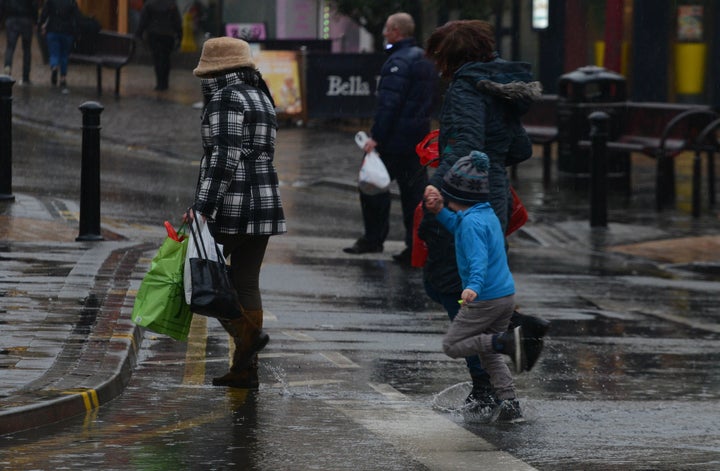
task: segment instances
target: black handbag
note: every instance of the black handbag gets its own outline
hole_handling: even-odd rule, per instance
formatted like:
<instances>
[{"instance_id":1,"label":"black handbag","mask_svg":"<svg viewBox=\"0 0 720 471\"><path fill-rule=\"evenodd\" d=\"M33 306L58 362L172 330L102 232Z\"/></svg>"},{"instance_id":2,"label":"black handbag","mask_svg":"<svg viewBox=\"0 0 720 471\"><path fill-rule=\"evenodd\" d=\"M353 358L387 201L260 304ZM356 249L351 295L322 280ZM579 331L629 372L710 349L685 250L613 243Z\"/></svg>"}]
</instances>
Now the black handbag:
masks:
<instances>
[{"instance_id":1,"label":"black handbag","mask_svg":"<svg viewBox=\"0 0 720 471\"><path fill-rule=\"evenodd\" d=\"M193 313L223 319L233 319L238 318L242 315L237 294L232 284L229 267L225 262L224 256L217 245L213 240L212 244L217 252L217 261L209 259L204 241L203 241L199 224L195 218L190 225L191 234L199 257L189 259L192 286L190 308Z\"/></svg>"}]
</instances>

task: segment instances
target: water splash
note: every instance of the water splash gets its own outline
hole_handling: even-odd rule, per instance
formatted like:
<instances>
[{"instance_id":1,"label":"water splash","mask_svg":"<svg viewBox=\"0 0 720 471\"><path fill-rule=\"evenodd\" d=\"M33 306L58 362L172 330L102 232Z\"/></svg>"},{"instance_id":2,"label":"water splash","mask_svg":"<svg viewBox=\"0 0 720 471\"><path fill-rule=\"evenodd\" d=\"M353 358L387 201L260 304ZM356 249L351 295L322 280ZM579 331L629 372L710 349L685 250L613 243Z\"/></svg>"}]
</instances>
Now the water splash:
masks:
<instances>
[{"instance_id":1,"label":"water splash","mask_svg":"<svg viewBox=\"0 0 720 471\"><path fill-rule=\"evenodd\" d=\"M448 413L459 414L464 407L466 398L472 389L472 382L463 382L451 386L438 393L433 396L432 407L437 410Z\"/></svg>"},{"instance_id":2,"label":"water splash","mask_svg":"<svg viewBox=\"0 0 720 471\"><path fill-rule=\"evenodd\" d=\"M433 396L432 405L434 409L451 415L455 418L466 423L483 424L494 423L496 419L491 408L477 408L472 404L467 404L465 400L472 389L472 382L463 382L451 386L438 393ZM538 416L535 408L526 401L520 401L523 414L523 423Z\"/></svg>"},{"instance_id":3,"label":"water splash","mask_svg":"<svg viewBox=\"0 0 720 471\"><path fill-rule=\"evenodd\" d=\"M292 394L290 390L289 385L287 379L287 374L285 370L279 366L275 366L267 364L262 364L262 367L275 379L276 383L273 387L278 387L280 390L280 395L284 396L288 396Z\"/></svg>"}]
</instances>

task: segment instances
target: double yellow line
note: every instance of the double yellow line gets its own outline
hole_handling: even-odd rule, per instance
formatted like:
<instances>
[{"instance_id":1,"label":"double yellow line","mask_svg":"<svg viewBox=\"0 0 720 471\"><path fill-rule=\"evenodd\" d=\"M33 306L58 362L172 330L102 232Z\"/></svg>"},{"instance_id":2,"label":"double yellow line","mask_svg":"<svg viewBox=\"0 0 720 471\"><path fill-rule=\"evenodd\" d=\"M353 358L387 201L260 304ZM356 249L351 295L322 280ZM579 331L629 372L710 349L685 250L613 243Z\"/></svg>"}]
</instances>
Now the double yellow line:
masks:
<instances>
[{"instance_id":1,"label":"double yellow line","mask_svg":"<svg viewBox=\"0 0 720 471\"><path fill-rule=\"evenodd\" d=\"M71 395L80 395L83 401L86 411L89 412L96 408L100 407L97 391L94 389L72 389L61 392L62 394Z\"/></svg>"}]
</instances>

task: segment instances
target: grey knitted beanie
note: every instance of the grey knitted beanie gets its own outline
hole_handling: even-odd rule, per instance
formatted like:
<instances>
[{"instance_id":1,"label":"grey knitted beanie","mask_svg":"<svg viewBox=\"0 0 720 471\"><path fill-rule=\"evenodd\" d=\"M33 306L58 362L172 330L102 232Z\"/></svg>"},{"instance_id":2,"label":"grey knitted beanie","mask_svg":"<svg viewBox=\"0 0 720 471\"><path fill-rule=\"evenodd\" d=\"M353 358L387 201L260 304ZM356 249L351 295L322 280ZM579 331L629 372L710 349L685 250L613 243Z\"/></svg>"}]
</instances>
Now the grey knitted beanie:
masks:
<instances>
[{"instance_id":1,"label":"grey knitted beanie","mask_svg":"<svg viewBox=\"0 0 720 471\"><path fill-rule=\"evenodd\" d=\"M489 161L488 157L485 153L474 150L467 156L460 158L444 176L441 191L448 198L464 204L473 205L480 202L487 202L489 199L489 184L488 175Z\"/></svg>"}]
</instances>

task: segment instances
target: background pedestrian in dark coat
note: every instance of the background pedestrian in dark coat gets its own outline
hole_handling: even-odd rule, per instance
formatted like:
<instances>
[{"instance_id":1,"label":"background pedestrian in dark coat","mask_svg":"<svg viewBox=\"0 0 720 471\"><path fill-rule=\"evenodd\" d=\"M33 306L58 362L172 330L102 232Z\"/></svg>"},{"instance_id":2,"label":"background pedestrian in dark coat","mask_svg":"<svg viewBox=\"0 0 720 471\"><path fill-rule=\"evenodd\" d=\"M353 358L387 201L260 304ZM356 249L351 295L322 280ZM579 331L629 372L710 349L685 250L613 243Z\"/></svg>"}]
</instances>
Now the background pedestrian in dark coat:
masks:
<instances>
[{"instance_id":1,"label":"background pedestrian in dark coat","mask_svg":"<svg viewBox=\"0 0 720 471\"><path fill-rule=\"evenodd\" d=\"M22 39L23 59L22 78L20 84L30 84L31 57L32 57L31 47L33 30L38 18L38 5L37 0L0 0L0 18L5 17L5 22L7 37L4 66L4 72L7 76L11 74L13 58L18 38Z\"/></svg>"},{"instance_id":2,"label":"background pedestrian in dark coat","mask_svg":"<svg viewBox=\"0 0 720 471\"><path fill-rule=\"evenodd\" d=\"M147 41L153 57L156 80L155 90L161 91L169 89L169 77L171 66L171 55L174 49L179 46L182 35L182 20L175 0L147 0L142 8L138 27L134 34L138 38L142 38L143 34L147 33Z\"/></svg>"}]
</instances>

